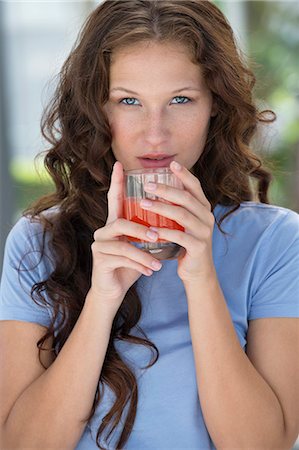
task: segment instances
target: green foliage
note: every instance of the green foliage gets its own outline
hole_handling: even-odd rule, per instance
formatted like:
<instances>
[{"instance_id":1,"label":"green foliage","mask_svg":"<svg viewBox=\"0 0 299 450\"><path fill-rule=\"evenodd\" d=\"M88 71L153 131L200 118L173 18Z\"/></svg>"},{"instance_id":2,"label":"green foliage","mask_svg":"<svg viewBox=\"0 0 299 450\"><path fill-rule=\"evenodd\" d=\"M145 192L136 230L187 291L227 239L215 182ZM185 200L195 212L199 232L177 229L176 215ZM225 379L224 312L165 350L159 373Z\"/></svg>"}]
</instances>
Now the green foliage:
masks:
<instances>
[{"instance_id":1,"label":"green foliage","mask_svg":"<svg viewBox=\"0 0 299 450\"><path fill-rule=\"evenodd\" d=\"M299 10L297 2L248 2L249 44L250 52L259 66L255 72L261 83L257 85L256 94L261 98L265 98L267 103L277 114L277 124L278 134L277 138L272 144L272 151L269 158L276 164L275 181L272 191L275 202L281 205L295 209L299 206L296 198L295 183L297 154L299 150L299 129L298 125L299 117L298 97L299 85L298 75L299 69L299 31L298 27L299 19Z\"/></svg>"},{"instance_id":2,"label":"green foliage","mask_svg":"<svg viewBox=\"0 0 299 450\"><path fill-rule=\"evenodd\" d=\"M13 180L14 194L16 201L16 208L18 215L33 202L40 197L53 191L54 189L54 185L46 171L41 166L35 167L31 161L18 160L16 159L11 163L10 172Z\"/></svg>"},{"instance_id":3,"label":"green foliage","mask_svg":"<svg viewBox=\"0 0 299 450\"><path fill-rule=\"evenodd\" d=\"M247 25L247 40L246 44L249 63L254 71L257 81L255 92L255 96L262 108L273 110L277 116L276 124L269 127L271 131L271 139L265 140L265 146L259 149L260 153L276 168L273 173L275 178L271 191L272 203L298 210L299 206L299 200L296 195L296 185L295 181L298 161L299 143L299 107L298 103L299 83L298 75L299 71L299 30L298 26L299 20L299 2L287 1L242 1L242 6L245 10ZM217 3L225 12L234 7L234 2L224 2L218 1Z\"/></svg>"}]
</instances>

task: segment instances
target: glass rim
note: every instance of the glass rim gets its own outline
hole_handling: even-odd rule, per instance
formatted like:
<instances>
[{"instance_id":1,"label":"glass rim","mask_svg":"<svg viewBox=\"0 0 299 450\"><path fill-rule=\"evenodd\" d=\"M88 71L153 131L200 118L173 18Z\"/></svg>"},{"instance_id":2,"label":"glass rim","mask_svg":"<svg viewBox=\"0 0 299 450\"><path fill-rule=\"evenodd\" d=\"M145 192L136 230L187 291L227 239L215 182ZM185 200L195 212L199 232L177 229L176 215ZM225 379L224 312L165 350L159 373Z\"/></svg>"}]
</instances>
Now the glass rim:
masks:
<instances>
[{"instance_id":1,"label":"glass rim","mask_svg":"<svg viewBox=\"0 0 299 450\"><path fill-rule=\"evenodd\" d=\"M127 175L132 175L136 174L137 175L141 175L145 173L160 173L173 174L172 169L171 171L170 167L160 167L156 168L144 168L134 169L124 170L124 174Z\"/></svg>"}]
</instances>

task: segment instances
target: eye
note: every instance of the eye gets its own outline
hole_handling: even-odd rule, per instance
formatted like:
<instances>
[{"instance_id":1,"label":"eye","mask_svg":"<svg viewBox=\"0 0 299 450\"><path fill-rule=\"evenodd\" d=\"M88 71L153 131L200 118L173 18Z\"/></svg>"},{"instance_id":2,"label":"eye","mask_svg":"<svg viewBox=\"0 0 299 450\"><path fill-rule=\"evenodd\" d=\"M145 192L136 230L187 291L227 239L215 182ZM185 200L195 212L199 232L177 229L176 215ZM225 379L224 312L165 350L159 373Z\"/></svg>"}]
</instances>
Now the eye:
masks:
<instances>
[{"instance_id":1,"label":"eye","mask_svg":"<svg viewBox=\"0 0 299 450\"><path fill-rule=\"evenodd\" d=\"M129 106L135 106L140 105L139 101L135 98L130 97L128 98L124 98L119 101L120 104L123 104ZM171 104L185 104L193 101L189 98L184 96L177 96L172 99L176 101L175 102Z\"/></svg>"},{"instance_id":2,"label":"eye","mask_svg":"<svg viewBox=\"0 0 299 450\"><path fill-rule=\"evenodd\" d=\"M183 96L177 96L173 98L173 99L177 101L173 104L183 104L188 103L192 101L190 98Z\"/></svg>"},{"instance_id":3,"label":"eye","mask_svg":"<svg viewBox=\"0 0 299 450\"><path fill-rule=\"evenodd\" d=\"M138 100L134 98L122 98L124 99L120 100L120 103L130 106L133 105L137 105L137 103L133 103Z\"/></svg>"}]
</instances>

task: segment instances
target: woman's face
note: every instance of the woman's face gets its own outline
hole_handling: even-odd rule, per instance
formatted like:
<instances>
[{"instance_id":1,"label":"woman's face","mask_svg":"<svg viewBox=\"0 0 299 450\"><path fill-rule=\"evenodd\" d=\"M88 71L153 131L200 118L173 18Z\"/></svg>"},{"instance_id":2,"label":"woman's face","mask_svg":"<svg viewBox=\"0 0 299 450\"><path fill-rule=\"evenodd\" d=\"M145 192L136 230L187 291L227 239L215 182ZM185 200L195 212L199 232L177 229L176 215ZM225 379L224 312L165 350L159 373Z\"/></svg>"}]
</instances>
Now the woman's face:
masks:
<instances>
[{"instance_id":1,"label":"woman's face","mask_svg":"<svg viewBox=\"0 0 299 450\"><path fill-rule=\"evenodd\" d=\"M142 168L140 157L147 153L165 153L181 163L190 170L203 152L207 136L210 118L214 113L212 96L205 83L200 66L193 63L187 49L182 44L174 43L159 43L152 42L134 45L117 51L113 54L110 72L110 82L109 99L104 108L107 114L112 134L112 149L116 159L122 163L125 170Z\"/></svg>"}]
</instances>

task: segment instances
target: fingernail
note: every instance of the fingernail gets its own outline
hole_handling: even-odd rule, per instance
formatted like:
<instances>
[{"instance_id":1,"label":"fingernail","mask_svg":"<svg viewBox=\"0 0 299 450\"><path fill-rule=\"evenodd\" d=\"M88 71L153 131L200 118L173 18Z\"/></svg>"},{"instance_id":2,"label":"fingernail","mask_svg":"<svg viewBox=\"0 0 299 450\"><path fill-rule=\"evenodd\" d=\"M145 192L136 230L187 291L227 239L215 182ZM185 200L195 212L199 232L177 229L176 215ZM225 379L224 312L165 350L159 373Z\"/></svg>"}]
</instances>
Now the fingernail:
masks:
<instances>
[{"instance_id":1,"label":"fingernail","mask_svg":"<svg viewBox=\"0 0 299 450\"><path fill-rule=\"evenodd\" d=\"M181 170L182 166L177 162L176 161L172 161L172 162L171 164L174 169L178 171Z\"/></svg>"},{"instance_id":2,"label":"fingernail","mask_svg":"<svg viewBox=\"0 0 299 450\"><path fill-rule=\"evenodd\" d=\"M157 261L154 261L151 263L151 267L152 265L153 269L157 269L157 270L161 269L162 265L161 263Z\"/></svg>"},{"instance_id":3,"label":"fingernail","mask_svg":"<svg viewBox=\"0 0 299 450\"><path fill-rule=\"evenodd\" d=\"M150 226L149 229L153 231L158 232L159 230L159 229L153 226Z\"/></svg>"},{"instance_id":4,"label":"fingernail","mask_svg":"<svg viewBox=\"0 0 299 450\"><path fill-rule=\"evenodd\" d=\"M149 182L145 184L144 187L147 190L152 191L156 190L157 186L155 183Z\"/></svg>"},{"instance_id":5,"label":"fingernail","mask_svg":"<svg viewBox=\"0 0 299 450\"><path fill-rule=\"evenodd\" d=\"M147 231L146 234L150 239L156 240L158 236L158 234L152 231Z\"/></svg>"},{"instance_id":6,"label":"fingernail","mask_svg":"<svg viewBox=\"0 0 299 450\"><path fill-rule=\"evenodd\" d=\"M146 199L142 199L140 202L140 206L143 207L151 207L153 203L149 200Z\"/></svg>"}]
</instances>

